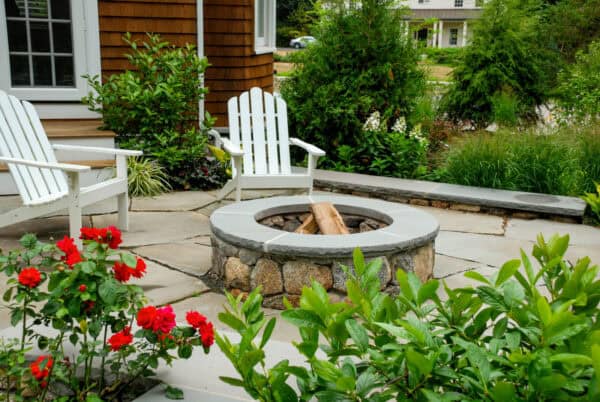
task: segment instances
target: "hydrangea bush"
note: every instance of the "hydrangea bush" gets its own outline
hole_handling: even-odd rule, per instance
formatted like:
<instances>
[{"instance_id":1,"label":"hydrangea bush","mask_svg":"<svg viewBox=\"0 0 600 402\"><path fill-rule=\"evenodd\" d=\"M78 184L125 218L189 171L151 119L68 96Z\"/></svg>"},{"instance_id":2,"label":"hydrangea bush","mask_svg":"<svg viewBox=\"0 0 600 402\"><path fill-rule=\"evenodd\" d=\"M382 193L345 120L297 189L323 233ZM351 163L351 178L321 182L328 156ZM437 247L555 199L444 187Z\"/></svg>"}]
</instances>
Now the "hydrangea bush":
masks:
<instances>
[{"instance_id":1,"label":"hydrangea bush","mask_svg":"<svg viewBox=\"0 0 600 402\"><path fill-rule=\"evenodd\" d=\"M336 150L337 156L331 160L334 170L358 173L373 174L381 176L411 178L422 177L427 172L427 151L430 144L418 125L409 130L404 116L399 117L390 125L392 119L383 119L379 111L374 111L363 124L359 140L355 146L341 145ZM338 159L334 163L333 159Z\"/></svg>"},{"instance_id":2,"label":"hydrangea bush","mask_svg":"<svg viewBox=\"0 0 600 402\"><path fill-rule=\"evenodd\" d=\"M0 269L8 278L9 287L3 297L11 309L11 325L21 327L21 339L0 343L0 372L9 399L35 398L39 400L120 400L133 382L143 377L152 376L160 361L170 364L177 358L189 358L195 348L203 348L207 354L214 341L214 326L198 311L189 311L186 316L187 326L176 325L176 316L171 306L148 306L141 287L128 283L133 278L143 278L148 267L141 258L118 250L122 240L120 231L113 226L105 228L82 228L81 235L84 244L83 251L77 248L73 239L66 236L55 244L44 244L32 235L25 235L21 240L22 249L0 254ZM44 353L28 364L24 354L32 350L34 344ZM64 348L71 343L73 353Z\"/></svg>"}]
</instances>

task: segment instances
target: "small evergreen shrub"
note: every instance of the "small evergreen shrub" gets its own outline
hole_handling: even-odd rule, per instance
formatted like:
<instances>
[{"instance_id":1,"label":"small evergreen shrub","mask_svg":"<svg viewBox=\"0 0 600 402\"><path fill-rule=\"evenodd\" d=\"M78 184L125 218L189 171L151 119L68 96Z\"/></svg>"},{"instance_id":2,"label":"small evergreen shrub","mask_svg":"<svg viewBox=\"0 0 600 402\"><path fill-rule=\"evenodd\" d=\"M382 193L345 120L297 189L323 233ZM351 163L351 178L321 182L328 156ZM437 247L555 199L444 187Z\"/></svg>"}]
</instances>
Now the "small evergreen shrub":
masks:
<instances>
[{"instance_id":1,"label":"small evergreen shrub","mask_svg":"<svg viewBox=\"0 0 600 402\"><path fill-rule=\"evenodd\" d=\"M460 62L453 72L453 82L443 100L443 108L451 119L458 121L467 120L482 128L494 121L494 99L503 94L511 94L514 98L518 117L527 120L536 120L535 107L543 102L547 94L546 78L541 67L541 58L532 42L536 32L528 22L528 9L522 7L517 0L491 0L485 3L483 15L475 24L472 42L465 50Z\"/></svg>"},{"instance_id":2,"label":"small evergreen shrub","mask_svg":"<svg viewBox=\"0 0 600 402\"><path fill-rule=\"evenodd\" d=\"M216 343L236 369L239 377L220 377L224 382L244 389L252 398L262 401L432 401L592 401L600 399L600 291L599 268L586 256L572 263L565 258L570 236L554 236L547 241L540 235L533 249L534 262L521 250L521 259L507 261L492 278L486 278L473 270L464 275L477 282L478 286L450 289L443 281L433 280L422 283L414 273L397 272L398 296L381 293L378 274L382 263L380 259L367 263L358 249L354 255L355 275L346 268L348 296L346 301L334 302L320 283L314 281L311 287L304 287L298 308L288 304L281 317L298 328L301 340L293 344L307 364L293 367L287 359L267 367L265 346L276 328L276 318L267 319L260 308L262 298L258 290L253 291L244 302L228 294L229 306L218 318L240 335L236 342L223 334L216 334Z\"/></svg>"},{"instance_id":3,"label":"small evergreen shrub","mask_svg":"<svg viewBox=\"0 0 600 402\"><path fill-rule=\"evenodd\" d=\"M463 56L464 50L463 48L443 48L427 47L423 47L420 51L425 57L425 61L432 64L436 64L454 66L460 62L460 58Z\"/></svg>"},{"instance_id":4,"label":"small evergreen shrub","mask_svg":"<svg viewBox=\"0 0 600 402\"><path fill-rule=\"evenodd\" d=\"M288 105L289 122L292 134L325 150L329 158L322 162L328 167L342 160L341 147L358 147L363 139L361 126L371 113L378 110L386 120L405 116L410 123L417 97L423 92L425 82L423 73L417 65L418 51L404 31L403 17L405 9L396 7L396 2L392 0L339 1L331 3L321 20L316 32L317 42L298 54L298 65L291 77L283 83L281 92Z\"/></svg>"},{"instance_id":5,"label":"small evergreen shrub","mask_svg":"<svg viewBox=\"0 0 600 402\"><path fill-rule=\"evenodd\" d=\"M156 160L167 172L170 184L175 188L193 188L197 182L192 176L199 174L198 169L209 163L197 161L204 160L206 155L207 132L215 121L207 115L202 126L198 127L198 104L208 91L202 84L201 77L208 65L206 58L199 58L193 45L178 48L173 46L156 35L148 35L148 40L140 45L127 34L123 40L132 48L127 58L133 69L108 77L102 84L97 77L87 77L89 83L96 93L91 93L82 100L90 109L102 114L104 128L116 131L118 144L125 148L142 150L146 156Z\"/></svg>"},{"instance_id":6,"label":"small evergreen shrub","mask_svg":"<svg viewBox=\"0 0 600 402\"><path fill-rule=\"evenodd\" d=\"M578 121L598 120L600 117L600 40L590 44L587 52L579 52L576 57L576 62L568 67L559 75L558 102L563 109L564 118L569 119L574 119Z\"/></svg>"}]
</instances>

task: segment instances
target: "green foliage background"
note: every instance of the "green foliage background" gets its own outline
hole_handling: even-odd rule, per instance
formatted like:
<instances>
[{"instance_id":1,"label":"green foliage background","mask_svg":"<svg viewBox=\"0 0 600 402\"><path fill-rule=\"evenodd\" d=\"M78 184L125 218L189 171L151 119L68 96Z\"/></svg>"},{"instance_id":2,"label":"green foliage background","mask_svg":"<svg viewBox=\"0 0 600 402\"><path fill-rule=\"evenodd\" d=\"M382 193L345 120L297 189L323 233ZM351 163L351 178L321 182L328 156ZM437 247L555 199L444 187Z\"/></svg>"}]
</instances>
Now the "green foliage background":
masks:
<instances>
[{"instance_id":1,"label":"green foliage background","mask_svg":"<svg viewBox=\"0 0 600 402\"><path fill-rule=\"evenodd\" d=\"M338 150L342 145L356 146L365 120L375 110L380 111L385 119L394 120L401 115L410 118L417 98L424 89L424 75L417 67L418 53L411 40L404 35L402 17L406 10L396 8L394 0L366 0L361 2L345 1L333 2L316 30L317 43L307 48L299 57L299 66L288 80L283 84L281 92L288 105L290 127L293 134L325 150L327 154L325 165L339 160Z\"/></svg>"}]
</instances>

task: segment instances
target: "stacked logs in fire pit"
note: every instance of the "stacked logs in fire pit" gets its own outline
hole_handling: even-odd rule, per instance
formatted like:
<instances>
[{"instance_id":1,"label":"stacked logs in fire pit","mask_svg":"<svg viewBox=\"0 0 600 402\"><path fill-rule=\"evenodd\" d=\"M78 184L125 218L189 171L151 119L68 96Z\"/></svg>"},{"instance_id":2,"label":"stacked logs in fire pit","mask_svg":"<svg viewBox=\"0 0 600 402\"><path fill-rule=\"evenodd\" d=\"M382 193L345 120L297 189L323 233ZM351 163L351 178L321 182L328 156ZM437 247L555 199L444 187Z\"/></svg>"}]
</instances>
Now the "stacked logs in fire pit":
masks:
<instances>
[{"instance_id":1,"label":"stacked logs in fire pit","mask_svg":"<svg viewBox=\"0 0 600 402\"><path fill-rule=\"evenodd\" d=\"M387 226L386 223L369 218L357 215L341 215L337 210L332 203L326 202L311 204L311 212L305 212L293 214L291 213L281 215L277 215L262 219L260 223L267 226L285 231L303 234L325 234L330 235L360 233L379 229Z\"/></svg>"}]
</instances>

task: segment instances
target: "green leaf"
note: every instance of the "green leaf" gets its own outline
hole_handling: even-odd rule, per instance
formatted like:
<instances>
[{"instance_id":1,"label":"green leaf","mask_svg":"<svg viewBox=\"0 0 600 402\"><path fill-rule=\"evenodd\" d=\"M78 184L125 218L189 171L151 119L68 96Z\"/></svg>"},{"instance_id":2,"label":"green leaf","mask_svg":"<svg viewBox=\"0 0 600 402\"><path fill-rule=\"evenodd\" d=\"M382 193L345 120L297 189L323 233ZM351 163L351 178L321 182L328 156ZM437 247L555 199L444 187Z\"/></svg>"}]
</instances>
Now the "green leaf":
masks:
<instances>
[{"instance_id":1,"label":"green leaf","mask_svg":"<svg viewBox=\"0 0 600 402\"><path fill-rule=\"evenodd\" d=\"M180 389L169 385L165 390L165 395L167 399L176 400L180 400L184 399L184 392Z\"/></svg>"},{"instance_id":2,"label":"green leaf","mask_svg":"<svg viewBox=\"0 0 600 402\"><path fill-rule=\"evenodd\" d=\"M596 393L600 395L600 345L592 345L591 348L592 362L594 369L595 373L596 387Z\"/></svg>"},{"instance_id":3,"label":"green leaf","mask_svg":"<svg viewBox=\"0 0 600 402\"><path fill-rule=\"evenodd\" d=\"M306 327L313 328L317 329L325 327L324 323L318 315L311 311L302 309L296 309L290 310L283 311L281 315L284 319L298 327Z\"/></svg>"},{"instance_id":4,"label":"green leaf","mask_svg":"<svg viewBox=\"0 0 600 402\"><path fill-rule=\"evenodd\" d=\"M406 351L406 358L409 364L417 368L418 372L421 377L425 377L429 375L433 369L434 362L425 357L425 356L409 347Z\"/></svg>"},{"instance_id":5,"label":"green leaf","mask_svg":"<svg viewBox=\"0 0 600 402\"><path fill-rule=\"evenodd\" d=\"M429 280L419 289L417 297L417 303L420 305L426 301L434 298L439 286L439 282L436 280Z\"/></svg>"},{"instance_id":6,"label":"green leaf","mask_svg":"<svg viewBox=\"0 0 600 402\"><path fill-rule=\"evenodd\" d=\"M475 271L469 271L464 274L464 277L476 280L477 281L490 285L491 285L490 281L487 279L481 274Z\"/></svg>"},{"instance_id":7,"label":"green leaf","mask_svg":"<svg viewBox=\"0 0 600 402\"><path fill-rule=\"evenodd\" d=\"M218 316L219 320L233 329L239 332L243 331L245 329L246 325L239 319L232 314L228 312L222 312L218 314Z\"/></svg>"},{"instance_id":8,"label":"green leaf","mask_svg":"<svg viewBox=\"0 0 600 402\"><path fill-rule=\"evenodd\" d=\"M538 313L542 322L545 326L549 325L550 321L552 317L552 312L550 306L547 301L546 298L541 296L542 297L539 297L536 303L537 307Z\"/></svg>"},{"instance_id":9,"label":"green leaf","mask_svg":"<svg viewBox=\"0 0 600 402\"><path fill-rule=\"evenodd\" d=\"M192 353L192 346L189 344L184 344L178 347L178 355L179 357L184 359L188 359L191 357Z\"/></svg>"},{"instance_id":10,"label":"green leaf","mask_svg":"<svg viewBox=\"0 0 600 402\"><path fill-rule=\"evenodd\" d=\"M103 401L98 395L94 394L88 394L86 397L86 398L85 402L103 402Z\"/></svg>"},{"instance_id":11,"label":"green leaf","mask_svg":"<svg viewBox=\"0 0 600 402\"><path fill-rule=\"evenodd\" d=\"M497 382L493 388L491 392L492 399L496 402L501 402L512 401L516 400L516 390L514 384L509 383L505 382Z\"/></svg>"},{"instance_id":12,"label":"green leaf","mask_svg":"<svg viewBox=\"0 0 600 402\"><path fill-rule=\"evenodd\" d=\"M137 264L137 259L134 255L127 253L122 253L121 256L122 262L126 264L128 266L132 268L135 268Z\"/></svg>"},{"instance_id":13,"label":"green leaf","mask_svg":"<svg viewBox=\"0 0 600 402\"><path fill-rule=\"evenodd\" d=\"M276 324L276 318L274 317L269 320L269 321L264 330L260 345L261 350L265 345L266 345L272 334Z\"/></svg>"},{"instance_id":14,"label":"green leaf","mask_svg":"<svg viewBox=\"0 0 600 402\"><path fill-rule=\"evenodd\" d=\"M358 348L363 352L367 350L369 343L369 337L367 332L364 327L360 325L357 321L353 319L348 319L345 323L346 328L348 331L352 339Z\"/></svg>"},{"instance_id":15,"label":"green leaf","mask_svg":"<svg viewBox=\"0 0 600 402\"><path fill-rule=\"evenodd\" d=\"M356 273L358 277L362 276L365 270L365 261L364 256L360 248L359 249L358 247L354 249L353 254L353 263Z\"/></svg>"},{"instance_id":16,"label":"green leaf","mask_svg":"<svg viewBox=\"0 0 600 402\"><path fill-rule=\"evenodd\" d=\"M585 355L578 354L564 353L560 353L551 356L550 359L551 362L558 362L578 366L588 366L593 365L593 359Z\"/></svg>"},{"instance_id":17,"label":"green leaf","mask_svg":"<svg viewBox=\"0 0 600 402\"><path fill-rule=\"evenodd\" d=\"M12 295L14 288L10 287L3 295L3 301L7 302L7 303L11 300L12 296Z\"/></svg>"},{"instance_id":18,"label":"green leaf","mask_svg":"<svg viewBox=\"0 0 600 402\"><path fill-rule=\"evenodd\" d=\"M500 286L503 283L510 279L519 268L521 264L520 260L514 259L516 260L511 260L505 263L501 268L498 274L495 284L496 287Z\"/></svg>"},{"instance_id":19,"label":"green leaf","mask_svg":"<svg viewBox=\"0 0 600 402\"><path fill-rule=\"evenodd\" d=\"M244 387L244 382L241 380L235 378L223 376L220 376L219 379L225 383L230 385L240 387Z\"/></svg>"}]
</instances>

